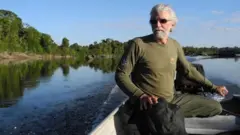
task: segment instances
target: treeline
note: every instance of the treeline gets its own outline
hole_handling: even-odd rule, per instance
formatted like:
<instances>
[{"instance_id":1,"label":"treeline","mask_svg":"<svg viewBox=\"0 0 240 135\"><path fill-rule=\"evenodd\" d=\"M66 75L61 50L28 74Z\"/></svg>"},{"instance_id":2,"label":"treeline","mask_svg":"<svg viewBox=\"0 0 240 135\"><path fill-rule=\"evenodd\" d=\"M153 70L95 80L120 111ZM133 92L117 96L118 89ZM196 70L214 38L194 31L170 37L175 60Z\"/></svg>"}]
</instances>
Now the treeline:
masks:
<instances>
[{"instance_id":1,"label":"treeline","mask_svg":"<svg viewBox=\"0 0 240 135\"><path fill-rule=\"evenodd\" d=\"M65 36L62 40L62 43L60 44L55 43L50 34L40 32L35 28L27 24L23 23L22 19L14 13L10 11L4 10L0 10L0 52L20 52L29 53L44 54L44 53L56 55L72 55L80 57L91 55L95 56L96 55L108 55L110 56L114 54L123 53L123 43L119 42L115 40L107 39L102 40L100 43L95 42L88 46L82 46L76 43L70 45L69 40Z\"/></svg>"},{"instance_id":2,"label":"treeline","mask_svg":"<svg viewBox=\"0 0 240 135\"><path fill-rule=\"evenodd\" d=\"M60 51L60 49L57 45L52 39L51 36L45 33L42 33L33 27L27 24L24 24L20 18L14 13L10 11L2 10L0 10L0 50L1 52L5 51L10 52L27 52L38 53L40 54L45 52L46 53L55 53L59 51Z\"/></svg>"},{"instance_id":3,"label":"treeline","mask_svg":"<svg viewBox=\"0 0 240 135\"><path fill-rule=\"evenodd\" d=\"M240 54L240 47L234 46L236 47L224 47L220 48L214 47L213 46L208 48L206 47L201 47L185 46L187 47L183 47L183 49L186 55L194 56L199 55L216 56L237 56L235 55Z\"/></svg>"}]
</instances>

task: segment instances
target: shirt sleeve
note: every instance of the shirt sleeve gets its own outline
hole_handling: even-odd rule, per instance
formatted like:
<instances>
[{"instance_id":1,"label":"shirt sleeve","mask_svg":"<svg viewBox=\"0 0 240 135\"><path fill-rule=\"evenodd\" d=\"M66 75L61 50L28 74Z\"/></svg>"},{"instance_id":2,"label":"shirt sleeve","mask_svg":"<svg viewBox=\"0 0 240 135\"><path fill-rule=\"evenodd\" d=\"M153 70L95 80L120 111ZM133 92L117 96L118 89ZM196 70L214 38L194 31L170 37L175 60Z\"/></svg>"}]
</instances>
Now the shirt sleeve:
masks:
<instances>
[{"instance_id":1,"label":"shirt sleeve","mask_svg":"<svg viewBox=\"0 0 240 135\"><path fill-rule=\"evenodd\" d=\"M132 81L130 75L137 63L141 56L141 48L137 45L135 41L131 40L130 40L122 56L116 69L115 78L117 84L122 91L130 97L135 96L133 97L138 97L142 95L144 92L137 87Z\"/></svg>"},{"instance_id":2,"label":"shirt sleeve","mask_svg":"<svg viewBox=\"0 0 240 135\"><path fill-rule=\"evenodd\" d=\"M192 80L197 82L208 88L212 90L214 90L218 87L215 85L200 73L186 58L184 52L182 48L178 42L175 43L177 43L178 53L177 70L177 72L181 72L179 73L181 74Z\"/></svg>"}]
</instances>

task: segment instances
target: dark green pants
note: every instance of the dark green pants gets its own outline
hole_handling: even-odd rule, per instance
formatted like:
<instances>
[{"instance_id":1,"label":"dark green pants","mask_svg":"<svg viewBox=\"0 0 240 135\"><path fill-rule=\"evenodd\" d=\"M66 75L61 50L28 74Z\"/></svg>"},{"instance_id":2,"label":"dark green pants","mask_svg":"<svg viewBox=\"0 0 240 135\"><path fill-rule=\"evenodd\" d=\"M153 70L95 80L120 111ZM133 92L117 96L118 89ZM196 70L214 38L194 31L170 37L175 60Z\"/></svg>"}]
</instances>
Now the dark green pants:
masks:
<instances>
[{"instance_id":1,"label":"dark green pants","mask_svg":"<svg viewBox=\"0 0 240 135\"><path fill-rule=\"evenodd\" d=\"M220 114L222 112L222 108L220 103L212 99L208 99L202 96L198 95L194 95L186 93L185 94L181 94L175 95L172 101L171 102L180 106L180 109L182 113L183 113L185 117L209 117Z\"/></svg>"}]
</instances>

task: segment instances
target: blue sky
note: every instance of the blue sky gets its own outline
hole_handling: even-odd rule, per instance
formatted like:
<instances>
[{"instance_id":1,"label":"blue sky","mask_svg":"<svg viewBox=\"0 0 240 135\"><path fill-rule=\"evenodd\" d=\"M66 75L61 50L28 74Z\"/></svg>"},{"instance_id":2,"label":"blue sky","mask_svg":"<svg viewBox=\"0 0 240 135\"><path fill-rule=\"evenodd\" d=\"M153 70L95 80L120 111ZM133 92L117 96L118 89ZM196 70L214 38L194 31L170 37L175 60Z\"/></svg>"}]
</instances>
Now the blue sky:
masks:
<instances>
[{"instance_id":1,"label":"blue sky","mask_svg":"<svg viewBox=\"0 0 240 135\"><path fill-rule=\"evenodd\" d=\"M11 10L19 16L23 22L29 24L37 29L41 32L50 34L56 43L61 43L62 37L67 37L70 41L71 44L76 42L81 45L88 45L96 41L100 41L106 38L110 38L121 41L126 41L134 37L146 35L151 33L151 29L148 23L150 9L156 4L161 3L170 4L175 10L179 20L175 30L171 36L180 42L181 46L215 46L219 47L226 46L240 46L240 1L238 0L158 0L95 0L6 0L1 2L1 9Z\"/></svg>"}]
</instances>

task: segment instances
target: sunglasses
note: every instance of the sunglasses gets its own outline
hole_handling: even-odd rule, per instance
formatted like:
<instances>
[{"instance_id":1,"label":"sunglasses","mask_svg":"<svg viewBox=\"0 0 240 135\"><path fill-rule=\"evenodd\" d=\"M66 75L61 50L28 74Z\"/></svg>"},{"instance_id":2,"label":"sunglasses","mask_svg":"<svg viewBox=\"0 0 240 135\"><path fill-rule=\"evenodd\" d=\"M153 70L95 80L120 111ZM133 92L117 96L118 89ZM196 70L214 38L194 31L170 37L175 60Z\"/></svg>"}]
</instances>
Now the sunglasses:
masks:
<instances>
[{"instance_id":1,"label":"sunglasses","mask_svg":"<svg viewBox=\"0 0 240 135\"><path fill-rule=\"evenodd\" d=\"M164 19L151 19L150 22L152 24L157 24L158 20L161 24L164 24L168 22L170 20Z\"/></svg>"}]
</instances>

